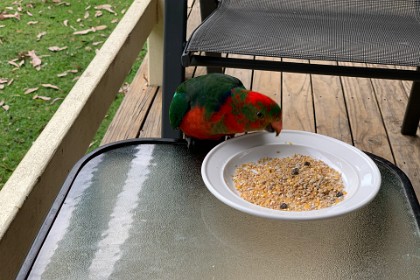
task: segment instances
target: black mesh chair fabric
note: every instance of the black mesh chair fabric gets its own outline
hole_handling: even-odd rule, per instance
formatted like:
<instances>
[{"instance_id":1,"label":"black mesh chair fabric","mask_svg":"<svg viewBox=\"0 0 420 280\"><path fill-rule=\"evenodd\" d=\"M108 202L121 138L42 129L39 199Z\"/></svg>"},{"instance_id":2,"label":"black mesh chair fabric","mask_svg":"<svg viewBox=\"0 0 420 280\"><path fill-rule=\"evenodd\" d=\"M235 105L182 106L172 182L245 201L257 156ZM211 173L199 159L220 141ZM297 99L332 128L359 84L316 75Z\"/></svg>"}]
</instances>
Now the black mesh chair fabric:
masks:
<instances>
[{"instance_id":1,"label":"black mesh chair fabric","mask_svg":"<svg viewBox=\"0 0 420 280\"><path fill-rule=\"evenodd\" d=\"M187 44L186 51L190 53L199 52L207 52L293 58L356 62L412 66L420 66L420 0L260 0L221 0L217 10L196 29Z\"/></svg>"}]
</instances>

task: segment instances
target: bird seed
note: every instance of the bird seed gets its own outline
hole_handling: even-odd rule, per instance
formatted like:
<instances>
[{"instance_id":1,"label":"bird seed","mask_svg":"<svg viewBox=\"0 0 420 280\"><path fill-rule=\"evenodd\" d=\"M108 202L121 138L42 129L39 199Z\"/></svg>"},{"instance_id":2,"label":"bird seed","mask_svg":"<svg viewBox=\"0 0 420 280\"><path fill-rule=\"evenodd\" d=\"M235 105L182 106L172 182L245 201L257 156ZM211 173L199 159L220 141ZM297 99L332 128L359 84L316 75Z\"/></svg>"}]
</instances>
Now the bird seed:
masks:
<instances>
[{"instance_id":1,"label":"bird seed","mask_svg":"<svg viewBox=\"0 0 420 280\"><path fill-rule=\"evenodd\" d=\"M235 171L233 178L233 182L241 197L250 202L263 207L285 211L304 211L320 209L334 205L343 200L346 194L342 178L340 173L322 161L308 156L296 154L296 155L284 158L263 158L256 162L250 162L240 165Z\"/></svg>"}]
</instances>

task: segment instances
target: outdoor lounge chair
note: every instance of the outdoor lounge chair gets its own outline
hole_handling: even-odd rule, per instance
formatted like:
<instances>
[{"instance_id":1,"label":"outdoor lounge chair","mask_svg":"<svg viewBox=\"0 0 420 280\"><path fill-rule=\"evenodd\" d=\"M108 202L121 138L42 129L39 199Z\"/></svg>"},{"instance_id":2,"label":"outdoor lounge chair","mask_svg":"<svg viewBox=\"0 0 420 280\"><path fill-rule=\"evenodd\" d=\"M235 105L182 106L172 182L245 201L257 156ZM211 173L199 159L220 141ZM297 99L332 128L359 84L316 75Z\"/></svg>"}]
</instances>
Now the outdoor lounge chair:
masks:
<instances>
[{"instance_id":1,"label":"outdoor lounge chair","mask_svg":"<svg viewBox=\"0 0 420 280\"><path fill-rule=\"evenodd\" d=\"M174 67L183 71L182 67L193 66L224 67L348 76L405 80L414 80L403 122L401 132L408 135L415 135L419 124L420 114L420 0L412 0L262 0L258 1L248 0L201 0L202 15L206 15L213 11L192 34L188 41L182 45L182 56L179 47L175 62L182 60L182 66L165 65L164 73L174 74ZM317 64L231 58L230 54L238 54L255 56L363 63L362 66L321 65ZM164 74L164 105L164 110L167 110L174 87L179 81L179 75L172 81ZM174 8L182 9L183 1L167 1L166 5L172 5L170 12ZM168 20L165 32L171 32L176 26ZM163 134L168 126L163 119Z\"/></svg>"}]
</instances>

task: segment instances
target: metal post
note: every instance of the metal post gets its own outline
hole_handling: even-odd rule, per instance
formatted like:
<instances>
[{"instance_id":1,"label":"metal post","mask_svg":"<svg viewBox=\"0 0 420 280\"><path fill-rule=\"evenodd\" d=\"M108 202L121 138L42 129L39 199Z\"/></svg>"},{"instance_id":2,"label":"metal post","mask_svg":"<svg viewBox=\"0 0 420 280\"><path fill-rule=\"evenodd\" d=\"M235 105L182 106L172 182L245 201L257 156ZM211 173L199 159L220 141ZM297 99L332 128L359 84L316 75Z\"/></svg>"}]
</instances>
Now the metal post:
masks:
<instances>
[{"instance_id":1,"label":"metal post","mask_svg":"<svg viewBox=\"0 0 420 280\"><path fill-rule=\"evenodd\" d=\"M406 109L401 130L401 134L414 136L416 135L420 120L420 81L416 80L418 81L413 81L413 83L408 101ZM420 76L420 67L418 67L417 70Z\"/></svg>"},{"instance_id":2,"label":"metal post","mask_svg":"<svg viewBox=\"0 0 420 280\"><path fill-rule=\"evenodd\" d=\"M176 88L185 78L185 71L181 64L181 57L185 41L186 35L187 9L187 0L165 0L164 23L164 59L162 93L162 138L181 138L181 132L172 128L169 122L169 109L171 100Z\"/></svg>"}]
</instances>

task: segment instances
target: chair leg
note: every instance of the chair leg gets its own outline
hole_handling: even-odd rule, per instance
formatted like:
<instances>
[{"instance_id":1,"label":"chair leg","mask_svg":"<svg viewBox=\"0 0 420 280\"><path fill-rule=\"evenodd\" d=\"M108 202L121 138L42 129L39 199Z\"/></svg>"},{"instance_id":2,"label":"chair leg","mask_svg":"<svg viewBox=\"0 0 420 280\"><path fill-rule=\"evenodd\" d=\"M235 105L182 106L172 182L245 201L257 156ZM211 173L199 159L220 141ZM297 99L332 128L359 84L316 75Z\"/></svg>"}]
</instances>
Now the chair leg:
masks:
<instances>
[{"instance_id":1,"label":"chair leg","mask_svg":"<svg viewBox=\"0 0 420 280\"><path fill-rule=\"evenodd\" d=\"M403 121L401 132L402 134L407 135L415 136L416 135L420 120L420 81L414 81L411 90Z\"/></svg>"},{"instance_id":2,"label":"chair leg","mask_svg":"<svg viewBox=\"0 0 420 280\"><path fill-rule=\"evenodd\" d=\"M169 109L173 94L178 86L185 78L185 70L181 64L181 57L186 37L187 5L187 0L178 1L170 0L165 0L165 11L164 15L165 19L164 26L164 59L162 93L162 128L161 130L163 138L182 138L182 133L181 132L172 128L169 121Z\"/></svg>"},{"instance_id":3,"label":"chair leg","mask_svg":"<svg viewBox=\"0 0 420 280\"><path fill-rule=\"evenodd\" d=\"M216 0L200 0L200 13L202 21L204 20L216 9L218 5L218 1ZM220 73L224 72L222 67L211 66L207 66L207 73ZM218 53L205 52L206 57L207 56L219 57L222 55Z\"/></svg>"}]
</instances>

